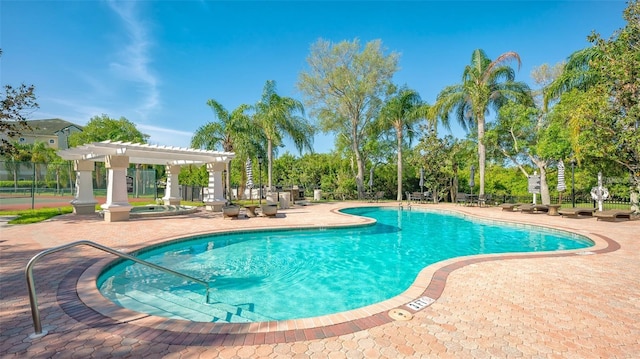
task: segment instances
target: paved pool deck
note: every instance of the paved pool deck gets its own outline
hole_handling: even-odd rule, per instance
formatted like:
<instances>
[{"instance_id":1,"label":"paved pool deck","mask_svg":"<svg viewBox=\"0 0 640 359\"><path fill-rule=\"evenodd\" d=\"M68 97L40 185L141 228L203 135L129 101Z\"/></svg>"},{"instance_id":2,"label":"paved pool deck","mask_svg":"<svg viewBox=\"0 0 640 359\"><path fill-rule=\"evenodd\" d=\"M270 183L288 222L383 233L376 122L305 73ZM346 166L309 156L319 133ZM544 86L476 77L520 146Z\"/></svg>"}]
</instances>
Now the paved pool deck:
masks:
<instances>
[{"instance_id":1,"label":"paved pool deck","mask_svg":"<svg viewBox=\"0 0 640 359\"><path fill-rule=\"evenodd\" d=\"M78 247L49 255L36 264L34 272L43 329L48 335L34 338L24 270L29 259L42 250L80 240L88 240L127 252L149 245L181 237L219 231L282 227L319 227L367 223L366 219L336 213L339 208L371 203L314 203L279 211L278 218L223 219L221 214L202 211L190 215L132 220L127 222L107 223L96 215L81 216L65 215L35 225L0 225L0 358L108 358L112 357L221 358L607 358L638 358L640 351L640 221L604 222L594 218L576 219L502 211L500 207L479 208L445 204L413 205L411 210L418 208L456 212L470 217L551 227L588 236L596 243L592 248L557 253L488 255L452 259L429 266L422 271L413 286L400 296L376 305L349 312L304 320L232 325L211 323L192 323L143 315L119 308L100 297L91 280L111 256L90 247ZM422 296L437 299L430 305L416 312L404 305ZM414 317L409 320L394 320L388 312L395 309L405 310ZM398 206L396 201L380 205Z\"/></svg>"}]
</instances>

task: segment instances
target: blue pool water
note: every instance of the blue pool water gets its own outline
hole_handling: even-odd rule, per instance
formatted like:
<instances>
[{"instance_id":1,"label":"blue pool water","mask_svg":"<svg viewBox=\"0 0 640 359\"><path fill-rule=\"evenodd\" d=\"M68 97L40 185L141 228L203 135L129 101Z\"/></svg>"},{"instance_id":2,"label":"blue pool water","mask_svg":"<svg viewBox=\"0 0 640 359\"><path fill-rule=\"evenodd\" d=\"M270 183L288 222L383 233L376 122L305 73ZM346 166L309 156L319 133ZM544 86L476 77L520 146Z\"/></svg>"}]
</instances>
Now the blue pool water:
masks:
<instances>
[{"instance_id":1,"label":"blue pool water","mask_svg":"<svg viewBox=\"0 0 640 359\"><path fill-rule=\"evenodd\" d=\"M344 213L370 217L378 220L375 225L352 228L298 230L256 231L192 238L136 253L140 258L208 282L212 286L206 303L202 286L128 261L120 262L107 270L98 278L98 287L105 296L118 304L141 312L196 321L237 322L279 320L318 316L354 309L389 299L405 291L414 281L418 273L426 266L445 259L473 254L548 251L584 248L594 244L583 236L528 226L515 226L473 220L459 216L424 211L377 207L343 209Z\"/></svg>"}]
</instances>

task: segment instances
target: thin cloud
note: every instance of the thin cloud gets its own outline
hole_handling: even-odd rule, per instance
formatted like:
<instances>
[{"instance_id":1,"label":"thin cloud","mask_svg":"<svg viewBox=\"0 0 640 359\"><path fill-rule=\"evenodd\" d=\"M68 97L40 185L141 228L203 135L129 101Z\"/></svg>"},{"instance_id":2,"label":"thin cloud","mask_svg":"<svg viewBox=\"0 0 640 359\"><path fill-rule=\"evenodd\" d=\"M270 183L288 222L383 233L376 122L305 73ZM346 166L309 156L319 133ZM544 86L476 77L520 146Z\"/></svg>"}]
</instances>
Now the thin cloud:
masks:
<instances>
[{"instance_id":1,"label":"thin cloud","mask_svg":"<svg viewBox=\"0 0 640 359\"><path fill-rule=\"evenodd\" d=\"M167 134L171 134L183 136L192 136L194 132L182 131L154 126L146 125L142 124L138 124L137 127L144 130L149 130L157 132L161 132Z\"/></svg>"},{"instance_id":2,"label":"thin cloud","mask_svg":"<svg viewBox=\"0 0 640 359\"><path fill-rule=\"evenodd\" d=\"M141 90L146 95L141 104L136 110L143 120L147 120L151 111L157 110L160 105L159 99L158 80L149 67L151 60L149 54L151 43L147 29L137 15L135 1L125 1L121 2L110 0L107 2L109 6L120 18L123 22L129 38L129 42L124 48L120 56L120 61L111 63L109 68L124 78L136 82L142 86Z\"/></svg>"},{"instance_id":3,"label":"thin cloud","mask_svg":"<svg viewBox=\"0 0 640 359\"><path fill-rule=\"evenodd\" d=\"M87 106L86 104L58 98L49 98L49 102L60 105L65 109L64 114L51 114L55 117L59 117L71 122L81 125L86 124L92 117L110 113L109 109L95 106ZM74 112L72 114L68 111Z\"/></svg>"},{"instance_id":4,"label":"thin cloud","mask_svg":"<svg viewBox=\"0 0 640 359\"><path fill-rule=\"evenodd\" d=\"M153 144L168 146L189 147L191 138L193 134L192 132L181 131L160 127L141 124L136 123L136 126L140 131L150 136L148 143Z\"/></svg>"}]
</instances>

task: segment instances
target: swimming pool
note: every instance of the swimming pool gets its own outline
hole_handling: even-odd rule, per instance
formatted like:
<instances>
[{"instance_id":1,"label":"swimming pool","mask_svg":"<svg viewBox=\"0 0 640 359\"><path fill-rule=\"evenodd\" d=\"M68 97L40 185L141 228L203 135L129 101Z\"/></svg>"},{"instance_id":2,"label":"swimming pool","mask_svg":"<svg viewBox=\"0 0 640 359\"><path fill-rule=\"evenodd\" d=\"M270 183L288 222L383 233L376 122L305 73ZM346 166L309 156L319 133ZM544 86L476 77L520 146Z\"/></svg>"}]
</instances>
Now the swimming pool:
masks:
<instances>
[{"instance_id":1,"label":"swimming pool","mask_svg":"<svg viewBox=\"0 0 640 359\"><path fill-rule=\"evenodd\" d=\"M521 225L508 225L485 221L476 221L457 215L415 210L410 211L381 207L362 207L343 210L344 213L370 217L378 220L375 225L347 228L299 230L255 231L214 235L187 239L139 251L137 257L210 282L209 302L205 303L203 289L197 284L182 280L130 262L120 262L109 267L97 280L102 294L119 305L144 313L203 322L254 322L312 317L350 310L386 300L405 291L424 267L445 259L467 255L489 253L549 251L590 247L594 243L579 235Z\"/></svg>"}]
</instances>

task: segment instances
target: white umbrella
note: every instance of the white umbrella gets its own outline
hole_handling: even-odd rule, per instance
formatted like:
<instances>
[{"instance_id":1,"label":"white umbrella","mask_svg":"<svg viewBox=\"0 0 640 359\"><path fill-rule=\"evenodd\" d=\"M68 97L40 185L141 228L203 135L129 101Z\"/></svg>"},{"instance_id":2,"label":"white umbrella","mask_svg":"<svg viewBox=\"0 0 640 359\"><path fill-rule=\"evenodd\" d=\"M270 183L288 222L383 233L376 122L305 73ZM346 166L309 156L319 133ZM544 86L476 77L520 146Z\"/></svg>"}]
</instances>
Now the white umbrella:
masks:
<instances>
[{"instance_id":1,"label":"white umbrella","mask_svg":"<svg viewBox=\"0 0 640 359\"><path fill-rule=\"evenodd\" d=\"M565 175L565 168L564 164L562 160L559 160L558 165L558 177L557 190L558 192L562 192L566 190Z\"/></svg>"},{"instance_id":2,"label":"white umbrella","mask_svg":"<svg viewBox=\"0 0 640 359\"><path fill-rule=\"evenodd\" d=\"M253 183L252 166L252 162L250 158L248 158L246 164L246 168L247 180L246 187L249 189L250 193L250 198L252 198L251 191L253 188Z\"/></svg>"},{"instance_id":3,"label":"white umbrella","mask_svg":"<svg viewBox=\"0 0 640 359\"><path fill-rule=\"evenodd\" d=\"M424 168L421 168L420 171L420 177L419 186L421 187L421 191L424 184Z\"/></svg>"},{"instance_id":4,"label":"white umbrella","mask_svg":"<svg viewBox=\"0 0 640 359\"><path fill-rule=\"evenodd\" d=\"M565 167L563 162L561 158L558 163L558 177L557 190L559 193L559 204L562 204L562 192L566 190L565 175Z\"/></svg>"}]
</instances>

